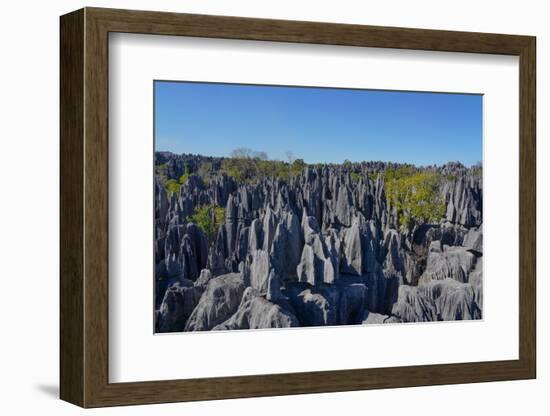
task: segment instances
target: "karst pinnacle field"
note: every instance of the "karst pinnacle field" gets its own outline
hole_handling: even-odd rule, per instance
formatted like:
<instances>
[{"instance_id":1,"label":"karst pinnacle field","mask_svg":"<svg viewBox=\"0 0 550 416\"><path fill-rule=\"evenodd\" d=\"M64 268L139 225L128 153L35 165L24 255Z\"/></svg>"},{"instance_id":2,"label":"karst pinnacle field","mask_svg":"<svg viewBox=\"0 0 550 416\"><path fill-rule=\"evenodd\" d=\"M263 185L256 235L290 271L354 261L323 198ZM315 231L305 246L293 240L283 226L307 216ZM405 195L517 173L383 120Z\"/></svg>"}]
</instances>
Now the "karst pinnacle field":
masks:
<instances>
[{"instance_id":1,"label":"karst pinnacle field","mask_svg":"<svg viewBox=\"0 0 550 416\"><path fill-rule=\"evenodd\" d=\"M189 82L155 81L154 228L155 333L198 331L382 324L483 319L482 265L483 261L482 99L481 95Z\"/></svg>"}]
</instances>

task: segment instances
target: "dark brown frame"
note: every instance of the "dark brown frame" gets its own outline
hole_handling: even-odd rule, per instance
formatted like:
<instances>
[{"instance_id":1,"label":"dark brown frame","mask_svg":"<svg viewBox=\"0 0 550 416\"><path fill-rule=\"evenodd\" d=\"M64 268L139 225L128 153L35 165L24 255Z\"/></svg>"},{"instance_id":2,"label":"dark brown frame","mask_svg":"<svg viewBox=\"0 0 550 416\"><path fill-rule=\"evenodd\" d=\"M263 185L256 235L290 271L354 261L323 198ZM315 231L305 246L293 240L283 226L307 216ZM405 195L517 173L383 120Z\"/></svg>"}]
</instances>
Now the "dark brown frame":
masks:
<instances>
[{"instance_id":1,"label":"dark brown frame","mask_svg":"<svg viewBox=\"0 0 550 416\"><path fill-rule=\"evenodd\" d=\"M84 8L61 17L60 84L61 135L60 296L60 395L62 399L83 407L91 407L278 395L345 391L369 389L526 379L536 378L536 277L535 273L536 223L535 67L536 38L528 36L459 32L247 18L91 8ZM519 339L519 360L396 367L231 377L126 383L108 383L108 36L109 32L119 32L357 46L511 55L519 56L520 68L520 138L518 146L520 158L520 194Z\"/></svg>"}]
</instances>

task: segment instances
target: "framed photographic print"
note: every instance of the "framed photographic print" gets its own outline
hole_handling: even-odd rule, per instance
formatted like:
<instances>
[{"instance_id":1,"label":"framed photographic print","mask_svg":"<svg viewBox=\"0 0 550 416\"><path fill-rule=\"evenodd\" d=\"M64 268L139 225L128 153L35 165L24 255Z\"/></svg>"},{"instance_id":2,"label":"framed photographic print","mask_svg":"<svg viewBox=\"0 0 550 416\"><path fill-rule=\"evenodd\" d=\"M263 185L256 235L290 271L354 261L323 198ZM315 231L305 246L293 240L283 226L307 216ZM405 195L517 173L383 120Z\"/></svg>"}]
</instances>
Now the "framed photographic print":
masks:
<instances>
[{"instance_id":1,"label":"framed photographic print","mask_svg":"<svg viewBox=\"0 0 550 416\"><path fill-rule=\"evenodd\" d=\"M61 16L61 399L89 407L523 379L536 377L535 288L535 37L90 8Z\"/></svg>"}]
</instances>

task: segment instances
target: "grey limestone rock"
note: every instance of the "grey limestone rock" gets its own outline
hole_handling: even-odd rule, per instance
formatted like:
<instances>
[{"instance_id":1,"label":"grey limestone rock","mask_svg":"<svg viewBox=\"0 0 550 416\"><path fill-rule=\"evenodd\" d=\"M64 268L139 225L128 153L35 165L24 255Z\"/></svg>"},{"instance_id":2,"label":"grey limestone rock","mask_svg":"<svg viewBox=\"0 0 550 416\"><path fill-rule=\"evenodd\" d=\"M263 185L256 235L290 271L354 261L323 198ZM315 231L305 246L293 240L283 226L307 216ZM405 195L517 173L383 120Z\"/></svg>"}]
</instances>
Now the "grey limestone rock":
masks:
<instances>
[{"instance_id":1,"label":"grey limestone rock","mask_svg":"<svg viewBox=\"0 0 550 416\"><path fill-rule=\"evenodd\" d=\"M438 316L438 320L469 320L481 318L481 311L480 307L476 301L476 295L474 287L468 283L461 283L453 279L445 279L443 280L436 280L432 281L427 284L418 286L418 290L435 303Z\"/></svg>"},{"instance_id":2,"label":"grey limestone rock","mask_svg":"<svg viewBox=\"0 0 550 416\"><path fill-rule=\"evenodd\" d=\"M446 216L449 221L469 227L480 225L482 221L481 204L481 178L477 178L472 176L466 176L462 175L453 182L449 183L444 191L448 202Z\"/></svg>"},{"instance_id":3,"label":"grey limestone rock","mask_svg":"<svg viewBox=\"0 0 550 416\"><path fill-rule=\"evenodd\" d=\"M177 332L183 330L188 319L198 302L202 294L202 288L177 282L166 290L163 300L159 309L158 328L161 332Z\"/></svg>"},{"instance_id":4,"label":"grey limestone rock","mask_svg":"<svg viewBox=\"0 0 550 416\"><path fill-rule=\"evenodd\" d=\"M404 322L421 322L436 321L438 317L435 302L429 297L420 292L417 287L403 285L399 287L397 302L393 305L392 314Z\"/></svg>"},{"instance_id":5,"label":"grey limestone rock","mask_svg":"<svg viewBox=\"0 0 550 416\"><path fill-rule=\"evenodd\" d=\"M284 217L287 237L286 258L288 269L288 273L292 276L296 276L296 268L300 261L300 256L304 243L301 231L299 217L292 211L288 211Z\"/></svg>"},{"instance_id":6,"label":"grey limestone rock","mask_svg":"<svg viewBox=\"0 0 550 416\"><path fill-rule=\"evenodd\" d=\"M155 301L156 331L163 332L187 330L236 329L306 325L333 325L431 321L481 318L483 302L482 264L483 260L482 176L480 167L467 168L459 163L425 167L383 162L354 162L339 164L305 165L302 170L273 177L265 174L255 180L238 180L226 174L224 158L156 152L154 192ZM407 228L400 224L398 210L387 201L385 179L387 170L404 168L408 170L439 173L438 194L446 205L443 218L430 223L420 219ZM212 217L216 222L214 229L201 223L203 229L191 221L197 209L206 205L225 209L224 220ZM167 191L167 180L178 181L185 173L186 179L177 192Z\"/></svg>"},{"instance_id":7,"label":"grey limestone rock","mask_svg":"<svg viewBox=\"0 0 550 416\"><path fill-rule=\"evenodd\" d=\"M269 274L268 278L266 299L272 302L276 302L280 299L282 295L281 290L281 281L279 277L276 273L274 269L272 269Z\"/></svg>"},{"instance_id":8,"label":"grey limestone rock","mask_svg":"<svg viewBox=\"0 0 550 416\"><path fill-rule=\"evenodd\" d=\"M208 282L214 277L209 269L202 269L198 278L194 283L194 285L203 289L207 286Z\"/></svg>"},{"instance_id":9,"label":"grey limestone rock","mask_svg":"<svg viewBox=\"0 0 550 416\"><path fill-rule=\"evenodd\" d=\"M351 225L352 215L352 210L353 204L352 199L352 195L349 189L345 186L340 186L337 199L335 210L335 220L336 222L348 227Z\"/></svg>"},{"instance_id":10,"label":"grey limestone rock","mask_svg":"<svg viewBox=\"0 0 550 416\"><path fill-rule=\"evenodd\" d=\"M210 280L197 305L190 316L185 326L185 331L197 331L210 330L217 325L223 322L236 312L239 305L245 288L240 274L236 273L232 273L220 276Z\"/></svg>"},{"instance_id":11,"label":"grey limestone rock","mask_svg":"<svg viewBox=\"0 0 550 416\"><path fill-rule=\"evenodd\" d=\"M248 250L249 237L250 231L250 227L245 226L240 228L236 248L236 256L239 261L245 260Z\"/></svg>"},{"instance_id":12,"label":"grey limestone rock","mask_svg":"<svg viewBox=\"0 0 550 416\"><path fill-rule=\"evenodd\" d=\"M366 310L368 289L364 283L351 283L353 284L339 286L340 296L338 307L338 324L358 324L362 323Z\"/></svg>"},{"instance_id":13,"label":"grey limestone rock","mask_svg":"<svg viewBox=\"0 0 550 416\"><path fill-rule=\"evenodd\" d=\"M390 316L367 311L364 318L362 322L364 324L381 324L386 323Z\"/></svg>"},{"instance_id":14,"label":"grey limestone rock","mask_svg":"<svg viewBox=\"0 0 550 416\"><path fill-rule=\"evenodd\" d=\"M400 279L392 274L385 274L381 267L377 265L373 271L366 274L366 280L368 289L367 300L367 307L370 311L378 313L387 314L391 313L392 307L397 300L398 296L398 291L403 285L400 286Z\"/></svg>"},{"instance_id":15,"label":"grey limestone rock","mask_svg":"<svg viewBox=\"0 0 550 416\"><path fill-rule=\"evenodd\" d=\"M481 226L478 228L473 228L469 229L464 239L463 246L476 253L480 256L483 252L483 237L482 230Z\"/></svg>"},{"instance_id":16,"label":"grey limestone rock","mask_svg":"<svg viewBox=\"0 0 550 416\"><path fill-rule=\"evenodd\" d=\"M230 194L228 198L226 207L225 216L225 220L226 238L227 240L226 245L228 253L232 253L234 250L236 245L238 234L237 236L238 222L238 211L239 207L237 197Z\"/></svg>"},{"instance_id":17,"label":"grey limestone rock","mask_svg":"<svg viewBox=\"0 0 550 416\"><path fill-rule=\"evenodd\" d=\"M483 282L482 278L483 262L483 258L478 258L475 269L470 273L469 278L469 283L471 284L474 291L474 300L478 306L481 314L481 312L483 309Z\"/></svg>"},{"instance_id":18,"label":"grey limestone rock","mask_svg":"<svg viewBox=\"0 0 550 416\"><path fill-rule=\"evenodd\" d=\"M276 228L269 255L271 265L274 271L285 279L289 274L289 270L292 266L288 260L289 243L288 238L288 233L284 224L285 223L279 223Z\"/></svg>"},{"instance_id":19,"label":"grey limestone rock","mask_svg":"<svg viewBox=\"0 0 550 416\"><path fill-rule=\"evenodd\" d=\"M344 251L342 267L342 272L351 274L362 275L363 271L363 263L365 250L363 249L361 232L359 226L358 221L354 221L351 227L345 231L344 244Z\"/></svg>"},{"instance_id":20,"label":"grey limestone rock","mask_svg":"<svg viewBox=\"0 0 550 416\"><path fill-rule=\"evenodd\" d=\"M325 237L325 242L327 257L325 260L325 265L324 269L323 282L330 284L335 283L339 278L340 272L341 254L341 242L335 231L332 229L328 231Z\"/></svg>"},{"instance_id":21,"label":"grey limestone rock","mask_svg":"<svg viewBox=\"0 0 550 416\"><path fill-rule=\"evenodd\" d=\"M317 326L336 325L338 321L338 310L339 296L338 289L333 286L329 287L323 286L322 287L308 288L301 291L292 296L291 300L298 317L302 326Z\"/></svg>"},{"instance_id":22,"label":"grey limestone rock","mask_svg":"<svg viewBox=\"0 0 550 416\"><path fill-rule=\"evenodd\" d=\"M263 234L261 222L259 219L254 219L251 223L249 234L248 243L248 251L251 252L263 248Z\"/></svg>"},{"instance_id":23,"label":"grey limestone rock","mask_svg":"<svg viewBox=\"0 0 550 416\"><path fill-rule=\"evenodd\" d=\"M245 282L255 289L263 293L266 293L270 271L270 265L269 256L267 252L263 250L254 250L249 256L245 264Z\"/></svg>"},{"instance_id":24,"label":"grey limestone rock","mask_svg":"<svg viewBox=\"0 0 550 416\"><path fill-rule=\"evenodd\" d=\"M300 262L297 267L298 282L308 282L311 286L321 282L332 283L337 279L339 267L336 263L336 259L332 256L323 239L316 220L314 217L307 217L303 223L305 239L305 244L302 253Z\"/></svg>"},{"instance_id":25,"label":"grey limestone rock","mask_svg":"<svg viewBox=\"0 0 550 416\"><path fill-rule=\"evenodd\" d=\"M421 282L426 282L430 280L438 280L450 278L462 282L467 282L470 272L474 269L476 262L476 256L463 247L455 247L441 246L440 242L436 242L431 243L428 255L426 269L421 278Z\"/></svg>"},{"instance_id":26,"label":"grey limestone rock","mask_svg":"<svg viewBox=\"0 0 550 416\"><path fill-rule=\"evenodd\" d=\"M284 328L300 326L298 320L291 312L284 309L280 306L269 301L260 296L253 296L241 303L235 314L226 321L214 327L213 330L250 329Z\"/></svg>"},{"instance_id":27,"label":"grey limestone rock","mask_svg":"<svg viewBox=\"0 0 550 416\"><path fill-rule=\"evenodd\" d=\"M272 210L268 207L265 213L263 223L263 250L267 252L271 250L272 243L275 236L276 219L274 214Z\"/></svg>"},{"instance_id":28,"label":"grey limestone rock","mask_svg":"<svg viewBox=\"0 0 550 416\"><path fill-rule=\"evenodd\" d=\"M396 278L402 281L405 274L405 270L403 251L399 233L395 230L388 230L385 237L384 243L384 247L386 254L383 266L384 273L387 277Z\"/></svg>"}]
</instances>

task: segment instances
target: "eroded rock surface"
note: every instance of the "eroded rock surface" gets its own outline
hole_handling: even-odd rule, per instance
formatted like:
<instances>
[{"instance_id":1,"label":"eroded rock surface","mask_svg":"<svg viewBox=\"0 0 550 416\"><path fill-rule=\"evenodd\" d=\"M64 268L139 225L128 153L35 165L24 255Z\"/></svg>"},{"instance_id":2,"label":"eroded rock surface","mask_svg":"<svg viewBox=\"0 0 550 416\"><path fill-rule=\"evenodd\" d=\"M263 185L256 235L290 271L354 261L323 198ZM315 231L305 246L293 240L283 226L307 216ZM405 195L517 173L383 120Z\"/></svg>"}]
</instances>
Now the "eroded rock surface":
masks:
<instances>
[{"instance_id":1,"label":"eroded rock surface","mask_svg":"<svg viewBox=\"0 0 550 416\"><path fill-rule=\"evenodd\" d=\"M438 192L445 208L440 220L429 222L420 220L406 227L400 222L400 214L386 196L385 171L406 165L377 162L350 163L339 165L305 165L301 171L285 177L263 177L256 181L238 181L222 170L223 158L158 152L155 156L157 171L155 180L155 297L156 331L165 332L271 328L481 319L483 306L482 277L483 250L482 183L480 168L467 168L457 163L450 163L441 167L406 168L438 173L440 179ZM209 206L223 209L213 228L196 220L196 210ZM169 192L165 185L168 180L181 181L177 192Z\"/></svg>"},{"instance_id":2,"label":"eroded rock surface","mask_svg":"<svg viewBox=\"0 0 550 416\"><path fill-rule=\"evenodd\" d=\"M209 281L204 292L186 323L185 328L186 331L198 331L209 330L228 319L236 312L239 305L245 288L241 275L236 273L231 273L214 278Z\"/></svg>"}]
</instances>

